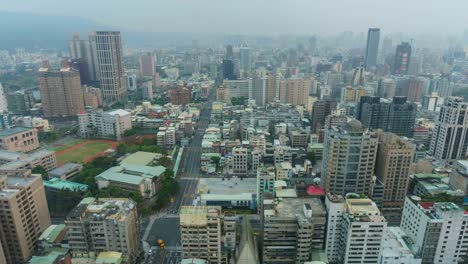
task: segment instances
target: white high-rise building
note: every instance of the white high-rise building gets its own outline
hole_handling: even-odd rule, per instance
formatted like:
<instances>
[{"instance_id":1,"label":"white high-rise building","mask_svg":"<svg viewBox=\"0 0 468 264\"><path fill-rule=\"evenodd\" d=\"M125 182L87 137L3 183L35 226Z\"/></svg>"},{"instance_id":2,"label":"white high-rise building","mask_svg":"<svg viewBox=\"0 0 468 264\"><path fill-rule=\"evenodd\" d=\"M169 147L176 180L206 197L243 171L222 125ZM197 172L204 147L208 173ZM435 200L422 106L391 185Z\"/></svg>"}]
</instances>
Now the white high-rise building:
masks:
<instances>
[{"instance_id":1,"label":"white high-rise building","mask_svg":"<svg viewBox=\"0 0 468 264\"><path fill-rule=\"evenodd\" d=\"M251 48L247 47L241 47L240 50L240 70L244 72L247 72L251 70L251 65L252 61L251 54Z\"/></svg>"},{"instance_id":2,"label":"white high-rise building","mask_svg":"<svg viewBox=\"0 0 468 264\"><path fill-rule=\"evenodd\" d=\"M445 100L433 131L430 147L430 152L435 159L448 161L460 159L466 156L468 145L468 102L464 102L462 97L450 97Z\"/></svg>"},{"instance_id":3,"label":"white high-rise building","mask_svg":"<svg viewBox=\"0 0 468 264\"><path fill-rule=\"evenodd\" d=\"M468 215L466 215L464 209L450 202L427 202L416 196L406 197L401 224L401 228L408 236L416 255L422 257L422 264L437 263L459 263L466 259L467 255L468 239Z\"/></svg>"},{"instance_id":4,"label":"white high-rise building","mask_svg":"<svg viewBox=\"0 0 468 264\"><path fill-rule=\"evenodd\" d=\"M1 83L0 84L0 113L6 112L8 111L8 107L6 98L5 94L4 89Z\"/></svg>"},{"instance_id":5,"label":"white high-rise building","mask_svg":"<svg viewBox=\"0 0 468 264\"><path fill-rule=\"evenodd\" d=\"M366 198L349 198L345 199L341 196L333 195L328 194L325 203L328 214L326 252L330 263L359 263L364 264L379 263L379 257L381 253L383 237L386 231L387 223L374 202Z\"/></svg>"}]
</instances>

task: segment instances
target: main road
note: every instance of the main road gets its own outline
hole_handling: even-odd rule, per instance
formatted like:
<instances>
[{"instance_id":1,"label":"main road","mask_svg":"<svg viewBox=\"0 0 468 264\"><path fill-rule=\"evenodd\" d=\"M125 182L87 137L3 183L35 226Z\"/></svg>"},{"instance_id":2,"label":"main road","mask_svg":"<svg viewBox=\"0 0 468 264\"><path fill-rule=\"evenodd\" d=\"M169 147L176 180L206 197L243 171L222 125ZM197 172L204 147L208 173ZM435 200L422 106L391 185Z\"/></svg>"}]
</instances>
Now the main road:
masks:
<instances>
[{"instance_id":1,"label":"main road","mask_svg":"<svg viewBox=\"0 0 468 264\"><path fill-rule=\"evenodd\" d=\"M180 237L179 214L181 207L185 205L192 205L197 189L198 181L200 177L201 145L204 133L210 124L211 112L211 104L213 100L213 93L207 102L203 104L194 134L188 146L184 148L184 152L179 167L180 174L176 176L179 184L179 192L174 197L173 201L167 208L145 220L147 224L143 234L143 239L152 249L151 255L147 259L147 263L177 263L181 256ZM166 245L166 250L160 250L157 246L155 241L162 238Z\"/></svg>"}]
</instances>

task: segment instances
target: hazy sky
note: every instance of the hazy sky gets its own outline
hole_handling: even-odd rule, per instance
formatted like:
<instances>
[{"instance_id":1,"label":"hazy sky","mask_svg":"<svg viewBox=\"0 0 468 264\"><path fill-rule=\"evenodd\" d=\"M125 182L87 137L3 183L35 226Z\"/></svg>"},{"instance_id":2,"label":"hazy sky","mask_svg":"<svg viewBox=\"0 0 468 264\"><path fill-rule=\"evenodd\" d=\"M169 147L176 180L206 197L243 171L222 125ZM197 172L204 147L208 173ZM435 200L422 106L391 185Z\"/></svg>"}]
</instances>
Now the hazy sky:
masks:
<instances>
[{"instance_id":1,"label":"hazy sky","mask_svg":"<svg viewBox=\"0 0 468 264\"><path fill-rule=\"evenodd\" d=\"M380 27L383 32L426 33L462 33L468 24L468 0L277 0L76 0L72 1L60 0L0 0L0 10L76 16L92 19L99 23L117 28L143 31L166 32L178 32L244 34L278 34L290 33L294 34L331 33L346 31L366 32L368 27Z\"/></svg>"}]
</instances>

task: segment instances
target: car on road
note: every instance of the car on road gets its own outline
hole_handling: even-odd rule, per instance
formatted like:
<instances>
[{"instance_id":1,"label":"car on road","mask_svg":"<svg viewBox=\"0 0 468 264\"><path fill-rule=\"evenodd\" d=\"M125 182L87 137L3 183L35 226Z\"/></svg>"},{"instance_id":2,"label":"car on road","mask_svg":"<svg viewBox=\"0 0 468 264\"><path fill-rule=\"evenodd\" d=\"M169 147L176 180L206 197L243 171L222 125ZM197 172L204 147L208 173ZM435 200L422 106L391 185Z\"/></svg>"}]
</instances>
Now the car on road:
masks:
<instances>
[{"instance_id":1,"label":"car on road","mask_svg":"<svg viewBox=\"0 0 468 264\"><path fill-rule=\"evenodd\" d=\"M165 249L165 244L163 240L162 239L158 239L157 242L158 246L162 249Z\"/></svg>"}]
</instances>

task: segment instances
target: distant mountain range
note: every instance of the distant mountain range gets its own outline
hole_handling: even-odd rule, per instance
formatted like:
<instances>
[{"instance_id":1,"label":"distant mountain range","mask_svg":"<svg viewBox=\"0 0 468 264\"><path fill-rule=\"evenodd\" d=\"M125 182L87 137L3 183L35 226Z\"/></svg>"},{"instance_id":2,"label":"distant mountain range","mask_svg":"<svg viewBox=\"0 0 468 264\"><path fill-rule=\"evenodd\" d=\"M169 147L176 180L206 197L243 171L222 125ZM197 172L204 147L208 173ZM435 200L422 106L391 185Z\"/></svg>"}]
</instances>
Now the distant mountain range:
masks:
<instances>
[{"instance_id":1,"label":"distant mountain range","mask_svg":"<svg viewBox=\"0 0 468 264\"><path fill-rule=\"evenodd\" d=\"M68 46L67 42L71 37L74 32L79 32L81 39L87 39L88 32L98 30L121 30L124 45L140 48L147 47L176 46L188 46L192 45L194 40L199 44L222 40L225 37L221 35L204 36L187 33L174 33L140 32L114 28L107 26L101 25L91 20L78 17L48 15L8 12L0 11L0 49L13 50L20 47L28 50L47 49L59 49L66 50Z\"/></svg>"},{"instance_id":2,"label":"distant mountain range","mask_svg":"<svg viewBox=\"0 0 468 264\"><path fill-rule=\"evenodd\" d=\"M85 37L89 31L102 28L102 26L92 21L77 17L54 16L23 13L6 12L0 11L0 49L6 49L11 50L15 48L21 47L29 50L42 48L47 49L62 49L67 47L67 40L71 38L74 31Z\"/></svg>"}]
</instances>

